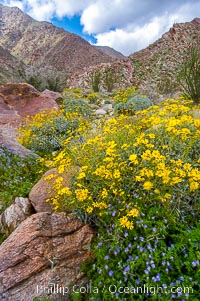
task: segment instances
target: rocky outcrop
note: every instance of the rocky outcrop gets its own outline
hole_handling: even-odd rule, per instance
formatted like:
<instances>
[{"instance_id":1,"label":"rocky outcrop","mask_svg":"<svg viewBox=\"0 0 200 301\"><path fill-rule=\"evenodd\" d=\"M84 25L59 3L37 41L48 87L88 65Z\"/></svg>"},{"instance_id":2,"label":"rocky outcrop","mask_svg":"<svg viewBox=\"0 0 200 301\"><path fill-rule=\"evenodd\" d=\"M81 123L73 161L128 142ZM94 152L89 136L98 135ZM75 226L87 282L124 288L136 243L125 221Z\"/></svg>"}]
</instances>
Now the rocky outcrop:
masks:
<instances>
[{"instance_id":1,"label":"rocky outcrop","mask_svg":"<svg viewBox=\"0 0 200 301\"><path fill-rule=\"evenodd\" d=\"M44 93L44 94L35 89L34 87L26 83L9 83L4 85L0 86L0 91L1 103L3 102L5 106L4 110L11 114L10 111L14 111L15 115L16 113L19 118L25 117L28 115L34 115L42 111L50 110L54 109L58 109L58 106L55 100L58 97L51 94ZM7 123L10 121L5 119L4 122Z\"/></svg>"},{"instance_id":2,"label":"rocky outcrop","mask_svg":"<svg viewBox=\"0 0 200 301\"><path fill-rule=\"evenodd\" d=\"M17 197L19 198L16 198L13 204L4 211L0 217L0 224L2 233L6 234L7 236L16 229L18 225L28 217L34 213L34 210L28 198Z\"/></svg>"},{"instance_id":3,"label":"rocky outcrop","mask_svg":"<svg viewBox=\"0 0 200 301\"><path fill-rule=\"evenodd\" d=\"M173 24L175 25L159 39L148 47L129 56L132 61L132 63L135 67L133 75L138 84L138 86L152 98L157 94L164 95L167 97L174 97L176 91L180 92L181 90L175 78L179 64L187 57L188 48L194 43L199 44L200 40L199 32L200 28L200 24L197 18L190 22Z\"/></svg>"},{"instance_id":4,"label":"rocky outcrop","mask_svg":"<svg viewBox=\"0 0 200 301\"><path fill-rule=\"evenodd\" d=\"M68 289L73 287L76 282L76 287L84 285L84 276L80 269L80 265L88 259L91 255L88 251L91 241L94 235L93 229L88 225L83 224L75 219L72 215L65 216L43 212L34 214L21 223L3 243L0 247L0 301L32 301L34 297L48 296L54 298L51 300L68 300ZM56 287L60 289L61 295L58 289L55 292ZM62 295L62 290L67 293Z\"/></svg>"},{"instance_id":5,"label":"rocky outcrop","mask_svg":"<svg viewBox=\"0 0 200 301\"><path fill-rule=\"evenodd\" d=\"M23 157L32 156L37 156L16 141L17 132L13 130L18 127L24 117L28 115L34 115L40 112L48 112L52 110L57 110L58 106L57 101L61 98L61 94L47 90L40 92L30 85L25 83L10 83L0 86L0 147L5 147L15 154L19 155Z\"/></svg>"}]
</instances>

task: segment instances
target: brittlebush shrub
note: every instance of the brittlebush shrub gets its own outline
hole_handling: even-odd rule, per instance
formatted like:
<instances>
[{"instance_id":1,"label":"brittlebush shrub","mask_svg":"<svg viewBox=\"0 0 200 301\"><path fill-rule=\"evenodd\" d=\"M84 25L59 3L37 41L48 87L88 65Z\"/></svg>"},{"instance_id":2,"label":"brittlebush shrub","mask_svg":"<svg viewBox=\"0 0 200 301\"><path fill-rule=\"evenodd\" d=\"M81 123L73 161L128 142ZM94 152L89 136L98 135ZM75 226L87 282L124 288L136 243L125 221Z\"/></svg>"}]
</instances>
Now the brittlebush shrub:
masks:
<instances>
[{"instance_id":1,"label":"brittlebush shrub","mask_svg":"<svg viewBox=\"0 0 200 301\"><path fill-rule=\"evenodd\" d=\"M122 102L115 105L115 113L120 114L133 115L137 112L148 108L149 107L153 105L153 104L149 98L145 96L141 95L137 95L133 97L132 97L126 102Z\"/></svg>"},{"instance_id":2,"label":"brittlebush shrub","mask_svg":"<svg viewBox=\"0 0 200 301\"><path fill-rule=\"evenodd\" d=\"M55 177L55 183L56 197L51 200L56 210L63 208L75 212L80 219L94 223L97 228L97 235L92 248L96 258L86 266L86 273L92 280L93 289L88 296L89 300L146 300L150 298L154 300L198 300L200 287L199 283L200 271L199 267L200 249L199 239L200 235L199 221L200 193L200 160L199 156L200 132L200 120L193 117L191 109L191 102L186 102L182 100L169 100L158 106L153 106L138 113L133 117L123 115L111 118L104 122L98 121L91 131L86 131L81 140L68 139L65 148L54 160L52 165L58 168L60 175ZM62 186L64 172L76 166L72 179L70 187ZM137 293L136 289L139 285L143 290ZM153 289L144 291L145 286ZM160 290L155 289L160 286Z\"/></svg>"},{"instance_id":3,"label":"brittlebush shrub","mask_svg":"<svg viewBox=\"0 0 200 301\"><path fill-rule=\"evenodd\" d=\"M24 121L19 130L20 135L19 140L20 143L37 154L41 156L51 156L52 152L62 149L62 145L63 141L69 137L73 137L78 134L82 133L78 130L88 126L88 121L81 116L78 108L77 110L68 112L64 110L47 112L40 113L36 115L31 117L27 117Z\"/></svg>"},{"instance_id":4,"label":"brittlebush shrub","mask_svg":"<svg viewBox=\"0 0 200 301\"><path fill-rule=\"evenodd\" d=\"M138 89L134 86L131 86L131 87L116 91L116 92L113 97L115 103L117 104L122 102L125 103L131 98L139 94L140 93Z\"/></svg>"}]
</instances>

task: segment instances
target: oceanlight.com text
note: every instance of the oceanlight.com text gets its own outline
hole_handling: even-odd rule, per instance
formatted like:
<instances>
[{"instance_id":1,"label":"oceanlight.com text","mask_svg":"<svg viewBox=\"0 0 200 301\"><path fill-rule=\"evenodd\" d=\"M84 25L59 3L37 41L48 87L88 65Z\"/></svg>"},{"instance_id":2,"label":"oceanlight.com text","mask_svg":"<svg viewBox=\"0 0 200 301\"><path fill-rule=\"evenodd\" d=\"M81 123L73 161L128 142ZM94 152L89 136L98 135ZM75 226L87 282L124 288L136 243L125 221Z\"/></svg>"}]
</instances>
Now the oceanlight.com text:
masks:
<instances>
[{"instance_id":1,"label":"oceanlight.com text","mask_svg":"<svg viewBox=\"0 0 200 301\"><path fill-rule=\"evenodd\" d=\"M80 286L76 285L72 286L61 286L58 284L51 284L47 286L37 285L36 290L37 294L52 295L58 294L65 295L72 293L86 294L87 293L100 294L98 293L106 291L113 295L126 295L130 294L141 295L161 295L159 296L165 295L176 294L192 296L193 292L193 287L180 287L174 286L170 287L164 286L150 286L146 285L135 287L118 286L114 284L108 286L104 285L103 287L99 288L92 285L92 282L90 282L85 286Z\"/></svg>"}]
</instances>

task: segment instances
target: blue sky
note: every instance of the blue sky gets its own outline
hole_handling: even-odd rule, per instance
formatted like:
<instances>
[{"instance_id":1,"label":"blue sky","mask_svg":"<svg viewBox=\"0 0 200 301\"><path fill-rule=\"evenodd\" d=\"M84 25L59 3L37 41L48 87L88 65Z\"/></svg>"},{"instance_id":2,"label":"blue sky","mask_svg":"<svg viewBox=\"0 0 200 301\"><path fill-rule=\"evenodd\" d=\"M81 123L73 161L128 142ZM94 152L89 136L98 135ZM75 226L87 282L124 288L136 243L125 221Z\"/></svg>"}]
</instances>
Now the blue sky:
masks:
<instances>
[{"instance_id":1,"label":"blue sky","mask_svg":"<svg viewBox=\"0 0 200 301\"><path fill-rule=\"evenodd\" d=\"M157 39L171 27L175 23L180 23L190 21L196 17L200 17L200 0L122 0L34 0L0 0L0 3L10 6L16 6L33 17L35 19L40 21L44 20L49 21L57 26L61 27L70 32L75 33L81 36L91 43L98 45L110 46L127 55L146 47Z\"/></svg>"},{"instance_id":2,"label":"blue sky","mask_svg":"<svg viewBox=\"0 0 200 301\"><path fill-rule=\"evenodd\" d=\"M80 16L76 15L72 17L66 17L66 16L60 19L61 18L54 17L50 20L55 26L63 28L67 31L71 33L74 33L80 36L90 42L94 44L97 41L94 36L83 32L83 26L80 22Z\"/></svg>"}]
</instances>

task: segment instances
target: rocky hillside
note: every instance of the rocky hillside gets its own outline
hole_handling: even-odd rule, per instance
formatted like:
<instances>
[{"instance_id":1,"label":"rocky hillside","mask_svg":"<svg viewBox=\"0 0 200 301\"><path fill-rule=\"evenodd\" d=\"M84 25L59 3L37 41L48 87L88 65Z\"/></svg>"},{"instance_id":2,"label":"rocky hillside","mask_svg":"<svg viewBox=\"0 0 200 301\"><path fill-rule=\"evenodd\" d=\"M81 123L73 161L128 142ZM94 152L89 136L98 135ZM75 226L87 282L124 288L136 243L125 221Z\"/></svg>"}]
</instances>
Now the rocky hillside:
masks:
<instances>
[{"instance_id":1,"label":"rocky hillside","mask_svg":"<svg viewBox=\"0 0 200 301\"><path fill-rule=\"evenodd\" d=\"M190 22L182 23L178 24L174 24L172 28L159 39L154 43L149 46L145 49L130 55L130 58L134 67L134 71L133 76L137 81L139 86L146 90L150 89L155 90L163 94L168 94L172 91L174 91L178 88L175 81L174 76L176 69L181 61L186 57L188 48L194 43L199 43L200 39L200 18L196 18Z\"/></svg>"},{"instance_id":2,"label":"rocky hillside","mask_svg":"<svg viewBox=\"0 0 200 301\"><path fill-rule=\"evenodd\" d=\"M97 46L95 47L103 53L105 53L105 54L117 59L121 59L125 57L123 54L110 47L106 46Z\"/></svg>"},{"instance_id":3,"label":"rocky hillside","mask_svg":"<svg viewBox=\"0 0 200 301\"><path fill-rule=\"evenodd\" d=\"M47 68L70 74L76 71L79 71L86 67L104 62L111 62L113 58L94 47L77 35L69 33L60 28L55 27L54 25L48 22L40 22L36 21L16 7L13 8L4 6L0 4L0 46L9 51L11 55L24 62L25 64L35 66L37 69L42 68L42 69Z\"/></svg>"},{"instance_id":4,"label":"rocky hillside","mask_svg":"<svg viewBox=\"0 0 200 301\"><path fill-rule=\"evenodd\" d=\"M116 78L120 79L116 81L116 88L127 86L133 84L135 84L151 97L162 95L170 95L177 91L179 88L176 83L174 74L179 63L186 55L187 50L190 45L195 42L198 42L200 38L200 19L196 17L193 21L179 24L174 24L172 28L159 39L148 47L129 56L128 58L120 60L114 63L104 64L104 70L107 66L114 71L120 68L115 69L116 64L120 66L122 80L118 73ZM84 73L72 77L71 82L69 79L69 85L74 86L79 86L79 84L89 86L91 82L90 78L102 68L101 64L92 68L91 67L84 71ZM126 75L127 65L129 65L128 70L128 78ZM101 87L106 86L102 84Z\"/></svg>"},{"instance_id":5,"label":"rocky hillside","mask_svg":"<svg viewBox=\"0 0 200 301\"><path fill-rule=\"evenodd\" d=\"M0 73L0 84L2 84L2 83L15 80L16 81L21 81L24 79L25 69L25 65L20 61L10 54L9 51L6 50L1 47L0 48L0 64L1 68Z\"/></svg>"}]
</instances>

